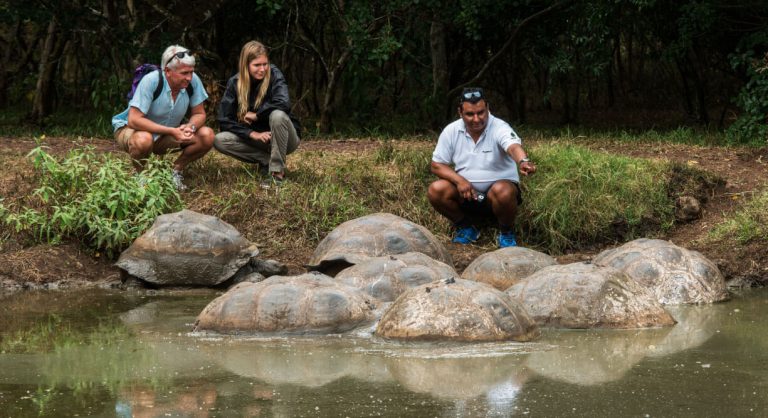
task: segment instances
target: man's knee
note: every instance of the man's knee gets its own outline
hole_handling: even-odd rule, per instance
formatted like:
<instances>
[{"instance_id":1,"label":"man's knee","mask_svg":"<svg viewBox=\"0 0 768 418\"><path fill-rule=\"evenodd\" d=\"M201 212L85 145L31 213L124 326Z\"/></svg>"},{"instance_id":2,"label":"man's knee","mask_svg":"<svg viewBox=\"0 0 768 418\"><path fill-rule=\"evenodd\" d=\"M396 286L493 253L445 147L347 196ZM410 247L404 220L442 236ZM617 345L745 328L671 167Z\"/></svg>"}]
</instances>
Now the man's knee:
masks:
<instances>
[{"instance_id":1,"label":"man's knee","mask_svg":"<svg viewBox=\"0 0 768 418\"><path fill-rule=\"evenodd\" d=\"M488 194L491 194L499 196L503 196L510 197L508 196L516 197L518 192L517 186L513 182L506 180L502 180L494 183L489 190Z\"/></svg>"},{"instance_id":2,"label":"man's knee","mask_svg":"<svg viewBox=\"0 0 768 418\"><path fill-rule=\"evenodd\" d=\"M456 187L449 181L442 179L440 179L430 184L428 188L427 195L430 202L437 202L442 201L449 200L453 194L457 194Z\"/></svg>"},{"instance_id":3,"label":"man's knee","mask_svg":"<svg viewBox=\"0 0 768 418\"><path fill-rule=\"evenodd\" d=\"M213 147L215 138L214 132L211 128L207 127L201 127L197 134L199 137L201 145L201 149L208 151Z\"/></svg>"},{"instance_id":4,"label":"man's knee","mask_svg":"<svg viewBox=\"0 0 768 418\"><path fill-rule=\"evenodd\" d=\"M154 143L153 137L151 133L144 131L135 131L129 140L128 149L129 154L134 158L146 158L152 151Z\"/></svg>"},{"instance_id":5,"label":"man's knee","mask_svg":"<svg viewBox=\"0 0 768 418\"><path fill-rule=\"evenodd\" d=\"M516 184L510 181L504 180L502 181L498 181L492 185L487 194L492 203L500 204L512 209L516 208L520 199L519 194L519 190Z\"/></svg>"}]
</instances>

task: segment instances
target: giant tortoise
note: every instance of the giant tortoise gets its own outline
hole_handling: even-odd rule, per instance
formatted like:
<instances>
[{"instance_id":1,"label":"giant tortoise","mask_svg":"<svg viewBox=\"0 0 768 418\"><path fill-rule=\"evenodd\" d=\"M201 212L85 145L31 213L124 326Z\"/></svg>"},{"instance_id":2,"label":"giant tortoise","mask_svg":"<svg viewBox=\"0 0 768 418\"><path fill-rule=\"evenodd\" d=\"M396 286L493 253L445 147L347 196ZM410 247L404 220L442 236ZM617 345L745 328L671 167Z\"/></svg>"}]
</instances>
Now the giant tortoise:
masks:
<instances>
[{"instance_id":1,"label":"giant tortoise","mask_svg":"<svg viewBox=\"0 0 768 418\"><path fill-rule=\"evenodd\" d=\"M422 340L482 341L502 341L506 340L529 341L539 336L539 329L519 302L514 301L502 292L486 284L460 279L451 279L423 285L409 289L399 296L384 314L379 322L375 332L378 336L391 339Z\"/></svg>"},{"instance_id":2,"label":"giant tortoise","mask_svg":"<svg viewBox=\"0 0 768 418\"><path fill-rule=\"evenodd\" d=\"M149 230L134 241L130 247L122 253L116 265L131 275L155 285L162 286L182 285L187 286L211 286L216 285L230 278L259 253L256 245L247 240L232 226L218 218L188 210L159 216Z\"/></svg>"},{"instance_id":3,"label":"giant tortoise","mask_svg":"<svg viewBox=\"0 0 768 418\"><path fill-rule=\"evenodd\" d=\"M375 257L413 252L421 252L452 267L453 263L449 253L430 231L419 225L398 216L386 213L376 213L345 222L338 226L325 237L316 248L307 266L310 270L316 270L333 276L345 268L358 263L371 257Z\"/></svg>"},{"instance_id":4,"label":"giant tortoise","mask_svg":"<svg viewBox=\"0 0 768 418\"><path fill-rule=\"evenodd\" d=\"M458 277L457 273L453 268L442 262L433 259L423 253L415 252L371 258L343 270L335 276L336 280L354 287L360 288L370 295L384 302L391 302L407 289L413 287L430 282Z\"/></svg>"},{"instance_id":5,"label":"giant tortoise","mask_svg":"<svg viewBox=\"0 0 768 418\"><path fill-rule=\"evenodd\" d=\"M544 267L557 264L556 260L548 255L531 249L520 247L507 247L480 255L466 267L461 276L464 279L486 283L498 289L503 291L529 275Z\"/></svg>"},{"instance_id":6,"label":"giant tortoise","mask_svg":"<svg viewBox=\"0 0 768 418\"><path fill-rule=\"evenodd\" d=\"M601 267L587 263L574 263L545 267L514 285L506 291L512 299L522 304L538 325L566 328L634 328L655 327L672 325L676 322L649 291L620 271L610 267Z\"/></svg>"},{"instance_id":7,"label":"giant tortoise","mask_svg":"<svg viewBox=\"0 0 768 418\"><path fill-rule=\"evenodd\" d=\"M685 304L717 302L729 298L725 282L717 266L698 252L685 249L668 241L644 238L631 241L617 248L603 251L593 260L595 264L614 267L624 272L651 291L662 304Z\"/></svg>"},{"instance_id":8,"label":"giant tortoise","mask_svg":"<svg viewBox=\"0 0 768 418\"><path fill-rule=\"evenodd\" d=\"M199 315L195 324L195 331L212 331L220 333L268 333L301 334L337 333L347 331L373 318L374 305L370 302L370 298L360 290L340 283L328 276L315 272L294 276L273 276L259 283L244 282L235 286L221 296L209 303Z\"/></svg>"}]
</instances>

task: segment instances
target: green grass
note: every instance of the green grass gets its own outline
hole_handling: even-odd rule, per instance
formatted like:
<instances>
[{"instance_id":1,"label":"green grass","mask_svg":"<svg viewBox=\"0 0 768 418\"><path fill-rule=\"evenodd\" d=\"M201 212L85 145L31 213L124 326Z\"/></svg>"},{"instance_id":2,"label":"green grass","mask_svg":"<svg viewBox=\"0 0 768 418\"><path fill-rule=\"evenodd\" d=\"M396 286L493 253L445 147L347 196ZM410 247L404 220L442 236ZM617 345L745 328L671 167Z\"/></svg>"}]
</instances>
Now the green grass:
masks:
<instances>
[{"instance_id":1,"label":"green grass","mask_svg":"<svg viewBox=\"0 0 768 418\"><path fill-rule=\"evenodd\" d=\"M517 132L524 138L530 139L535 138L541 139L552 138L576 142L595 142L646 143L664 143L709 146L724 146L735 145L730 142L725 133L717 130L697 128L682 126L672 129L650 129L646 130L632 129L598 129L587 127L572 126L560 127L553 127L531 126L526 125L516 128ZM765 146L759 140L752 143L738 145Z\"/></svg>"},{"instance_id":2,"label":"green grass","mask_svg":"<svg viewBox=\"0 0 768 418\"><path fill-rule=\"evenodd\" d=\"M529 153L537 161L539 170L535 176L523 179L525 201L518 222L526 237L535 245L554 253L569 249L586 247L594 244L635 238L639 236L664 230L672 225L674 202L669 196L667 180L670 167L663 163L596 152L568 143L551 143L534 148Z\"/></svg>"},{"instance_id":3,"label":"green grass","mask_svg":"<svg viewBox=\"0 0 768 418\"><path fill-rule=\"evenodd\" d=\"M753 242L768 242L768 205L768 189L764 189L748 199L744 206L726 221L715 227L710 233L708 239L719 241L725 240L730 241L734 241L739 244L747 244Z\"/></svg>"},{"instance_id":4,"label":"green grass","mask_svg":"<svg viewBox=\"0 0 768 418\"><path fill-rule=\"evenodd\" d=\"M6 237L9 227L34 232L38 240L53 242L63 239L76 239L86 246L112 249L113 256L150 226L155 216L185 207L203 213L220 217L262 248L265 256L293 251L310 251L332 230L345 221L376 212L392 213L424 226L437 235L445 237L451 233L450 224L433 210L426 198L426 189L435 178L428 169L435 141L416 140L381 140L374 147L306 150L289 155L288 181L281 188L265 190L259 187L261 177L251 166L213 152L187 169L186 181L190 191L179 196L169 185L167 161L157 160L153 169L144 172L157 179L140 188L131 175L127 156L123 153L95 155L90 151L78 151L59 161L36 150L39 176L35 179L33 198L0 202L0 216L7 222L1 236ZM526 147L540 169L534 176L522 178L525 201L518 216L517 227L525 244L553 254L662 233L674 223L674 200L677 195L690 192L705 183L706 176L692 168L684 168L660 161L619 156L591 150L573 140L550 140L531 143Z\"/></svg>"}]
</instances>

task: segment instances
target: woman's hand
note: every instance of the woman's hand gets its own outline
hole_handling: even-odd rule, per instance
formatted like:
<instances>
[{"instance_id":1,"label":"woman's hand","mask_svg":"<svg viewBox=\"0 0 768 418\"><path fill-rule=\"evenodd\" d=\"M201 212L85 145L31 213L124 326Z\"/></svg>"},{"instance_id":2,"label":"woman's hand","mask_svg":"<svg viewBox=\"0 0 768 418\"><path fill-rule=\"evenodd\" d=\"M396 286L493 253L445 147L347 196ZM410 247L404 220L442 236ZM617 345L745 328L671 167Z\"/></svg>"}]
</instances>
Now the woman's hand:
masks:
<instances>
[{"instance_id":1,"label":"woman's hand","mask_svg":"<svg viewBox=\"0 0 768 418\"><path fill-rule=\"evenodd\" d=\"M267 131L268 132L258 132L252 131L249 136L253 140L262 142L267 143L269 143L271 139L271 132Z\"/></svg>"},{"instance_id":2,"label":"woman's hand","mask_svg":"<svg viewBox=\"0 0 768 418\"><path fill-rule=\"evenodd\" d=\"M254 112L247 112L244 117L245 122L251 124L257 121L258 117L258 115Z\"/></svg>"}]
</instances>

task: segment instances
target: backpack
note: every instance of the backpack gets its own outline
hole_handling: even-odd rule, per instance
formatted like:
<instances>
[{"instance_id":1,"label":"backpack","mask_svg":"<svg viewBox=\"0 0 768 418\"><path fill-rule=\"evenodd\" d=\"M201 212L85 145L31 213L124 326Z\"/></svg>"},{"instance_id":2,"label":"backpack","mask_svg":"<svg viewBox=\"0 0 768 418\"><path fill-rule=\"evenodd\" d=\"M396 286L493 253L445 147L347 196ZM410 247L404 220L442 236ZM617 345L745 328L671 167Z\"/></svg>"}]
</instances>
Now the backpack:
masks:
<instances>
[{"instance_id":1,"label":"backpack","mask_svg":"<svg viewBox=\"0 0 768 418\"><path fill-rule=\"evenodd\" d=\"M153 101L157 99L161 93L163 88L162 77L162 71L156 64L144 63L135 68L131 89L126 96L129 101L132 99L139 83L146 75L157 71L160 82L158 82L153 94ZM194 92L191 82L186 89L187 93L190 98L193 96Z\"/></svg>"}]
</instances>

